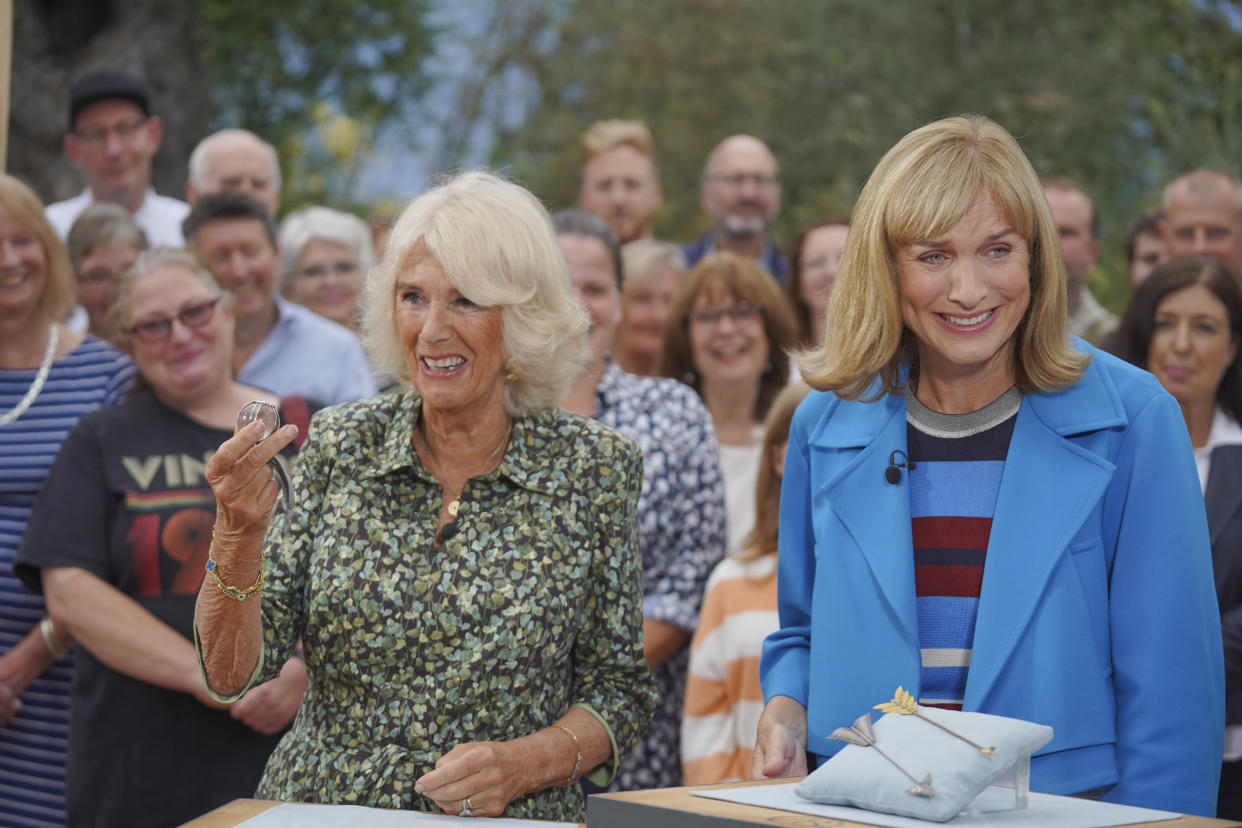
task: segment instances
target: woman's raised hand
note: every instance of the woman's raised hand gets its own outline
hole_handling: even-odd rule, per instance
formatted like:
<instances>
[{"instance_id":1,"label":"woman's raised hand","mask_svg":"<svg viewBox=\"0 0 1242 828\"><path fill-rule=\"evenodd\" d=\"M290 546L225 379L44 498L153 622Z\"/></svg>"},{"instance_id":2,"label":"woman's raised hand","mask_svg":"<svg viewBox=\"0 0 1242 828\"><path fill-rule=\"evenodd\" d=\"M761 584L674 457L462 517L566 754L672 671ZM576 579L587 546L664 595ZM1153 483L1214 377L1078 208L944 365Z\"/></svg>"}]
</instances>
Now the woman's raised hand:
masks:
<instances>
[{"instance_id":1,"label":"woman's raised hand","mask_svg":"<svg viewBox=\"0 0 1242 828\"><path fill-rule=\"evenodd\" d=\"M266 428L262 422L255 420L222 444L206 465L205 476L217 500L217 532L238 536L262 535L270 519L280 488L273 472L266 464L297 436L297 426L285 425L263 440Z\"/></svg>"}]
</instances>

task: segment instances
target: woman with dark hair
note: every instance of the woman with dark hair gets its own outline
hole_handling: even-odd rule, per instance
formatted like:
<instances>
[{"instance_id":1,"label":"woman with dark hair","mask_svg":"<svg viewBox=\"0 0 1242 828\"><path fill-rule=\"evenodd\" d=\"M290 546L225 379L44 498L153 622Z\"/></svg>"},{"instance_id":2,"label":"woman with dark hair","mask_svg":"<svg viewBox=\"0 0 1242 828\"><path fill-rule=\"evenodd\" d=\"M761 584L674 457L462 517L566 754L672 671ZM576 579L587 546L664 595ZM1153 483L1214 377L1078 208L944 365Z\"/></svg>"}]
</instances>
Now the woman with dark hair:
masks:
<instances>
[{"instance_id":1,"label":"woman with dark hair","mask_svg":"<svg viewBox=\"0 0 1242 828\"><path fill-rule=\"evenodd\" d=\"M799 338L804 347L813 347L823 342L827 306L849 229L849 220L842 217L831 217L809 224L801 230L790 247L789 260L791 264L790 277L785 284L786 296L794 312L799 328Z\"/></svg>"},{"instance_id":2,"label":"woman with dark hair","mask_svg":"<svg viewBox=\"0 0 1242 828\"><path fill-rule=\"evenodd\" d=\"M1242 819L1242 553L1242 400L1242 360L1238 360L1238 345L1242 332L1242 291L1223 265L1209 256L1192 256L1161 263L1138 289L1119 325L1120 357L1152 372L1178 401L1189 432L1205 500L1225 652L1226 728L1217 817Z\"/></svg>"},{"instance_id":3,"label":"woman with dark hair","mask_svg":"<svg viewBox=\"0 0 1242 828\"><path fill-rule=\"evenodd\" d=\"M551 219L575 295L590 319L586 364L560 402L566 410L596 419L637 442L643 453L643 477L638 509L643 585L643 649L659 694L651 722L641 742L622 765L610 790L633 790L682 785L678 741L690 637L698 622L698 607L708 575L725 551L724 487L713 441L710 415L695 393L675 380L630 374L612 359L624 323L623 289L629 261L607 222L576 208L556 213ZM630 245L656 243L643 239Z\"/></svg>"},{"instance_id":4,"label":"woman with dark hair","mask_svg":"<svg viewBox=\"0 0 1242 828\"><path fill-rule=\"evenodd\" d=\"M728 517L728 553L738 552L754 523L754 494L761 451L762 423L773 400L789 380L789 360L786 353L796 342L796 325L790 308L775 281L756 261L729 253L716 253L701 259L684 279L670 309L661 374L684 381L701 396L712 418L725 482Z\"/></svg>"}]
</instances>

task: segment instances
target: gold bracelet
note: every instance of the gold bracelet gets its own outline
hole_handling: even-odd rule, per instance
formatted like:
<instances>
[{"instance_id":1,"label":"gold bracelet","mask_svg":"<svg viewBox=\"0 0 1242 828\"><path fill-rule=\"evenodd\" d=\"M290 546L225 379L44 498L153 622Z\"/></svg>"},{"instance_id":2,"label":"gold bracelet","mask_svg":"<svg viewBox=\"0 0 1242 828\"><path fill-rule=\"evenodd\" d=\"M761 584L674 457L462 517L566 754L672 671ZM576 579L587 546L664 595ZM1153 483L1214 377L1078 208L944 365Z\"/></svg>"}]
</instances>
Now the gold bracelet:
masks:
<instances>
[{"instance_id":1,"label":"gold bracelet","mask_svg":"<svg viewBox=\"0 0 1242 828\"><path fill-rule=\"evenodd\" d=\"M582 760L581 746L578 737L568 727L558 724L555 726L568 734L573 740L576 746L577 754L572 771L568 778L564 784L568 786L574 784L577 780Z\"/></svg>"},{"instance_id":2,"label":"gold bracelet","mask_svg":"<svg viewBox=\"0 0 1242 828\"><path fill-rule=\"evenodd\" d=\"M236 600L241 601L262 590L264 579L264 570L260 568L258 576L251 586L243 590L228 584L223 581L220 574L224 567L209 556L205 567L207 572L211 574L218 589L224 594Z\"/></svg>"},{"instance_id":3,"label":"gold bracelet","mask_svg":"<svg viewBox=\"0 0 1242 828\"><path fill-rule=\"evenodd\" d=\"M55 628L53 620L48 615L41 619L39 626L41 634L47 648L56 660L62 659L69 651L69 647L62 648L58 647L56 643Z\"/></svg>"}]
</instances>

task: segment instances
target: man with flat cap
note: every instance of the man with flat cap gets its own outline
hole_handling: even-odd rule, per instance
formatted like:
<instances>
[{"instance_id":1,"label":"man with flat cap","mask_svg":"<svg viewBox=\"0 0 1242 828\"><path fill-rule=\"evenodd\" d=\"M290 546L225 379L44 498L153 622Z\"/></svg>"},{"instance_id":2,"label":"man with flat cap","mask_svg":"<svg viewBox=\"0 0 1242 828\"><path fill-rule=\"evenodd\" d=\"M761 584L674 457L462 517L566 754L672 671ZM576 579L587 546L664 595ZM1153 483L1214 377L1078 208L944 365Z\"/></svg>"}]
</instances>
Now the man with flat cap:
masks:
<instances>
[{"instance_id":1,"label":"man with flat cap","mask_svg":"<svg viewBox=\"0 0 1242 828\"><path fill-rule=\"evenodd\" d=\"M102 68L90 71L74 80L69 87L69 131L62 142L65 153L86 178L86 189L76 197L48 205L46 215L63 239L82 209L96 202L115 203L127 209L153 245L182 246L181 224L190 209L184 202L156 194L151 185L152 161L160 146L163 127L159 117L151 114L147 89L141 79L112 69Z\"/></svg>"}]
</instances>

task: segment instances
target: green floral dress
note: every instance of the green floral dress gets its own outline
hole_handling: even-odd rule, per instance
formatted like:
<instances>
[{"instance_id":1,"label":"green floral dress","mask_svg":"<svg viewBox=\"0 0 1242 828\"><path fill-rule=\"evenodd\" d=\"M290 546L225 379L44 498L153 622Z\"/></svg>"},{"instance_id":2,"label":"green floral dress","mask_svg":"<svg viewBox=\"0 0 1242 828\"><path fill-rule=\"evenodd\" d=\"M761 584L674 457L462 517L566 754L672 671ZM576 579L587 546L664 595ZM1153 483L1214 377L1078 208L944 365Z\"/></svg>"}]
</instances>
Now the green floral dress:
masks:
<instances>
[{"instance_id":1,"label":"green floral dress","mask_svg":"<svg viewBox=\"0 0 1242 828\"><path fill-rule=\"evenodd\" d=\"M656 694L642 651L641 616L642 587L636 513L642 471L640 451L630 440L590 420L552 408L515 419L510 445L498 469L467 483L451 536L438 546L434 537L443 492L412 449L412 430L422 409L418 396L405 393L328 408L315 417L293 481L297 499L284 534L270 538L262 609L265 643L254 681L272 678L302 637L310 680L299 715L271 757L257 795L265 798L437 811L435 804L415 792L413 783L458 742L513 739L547 727L575 704L595 714L612 738L613 757L591 777L606 784L647 727ZM581 821L585 812L581 790L576 784L527 795L511 802L504 816Z\"/></svg>"}]
</instances>

